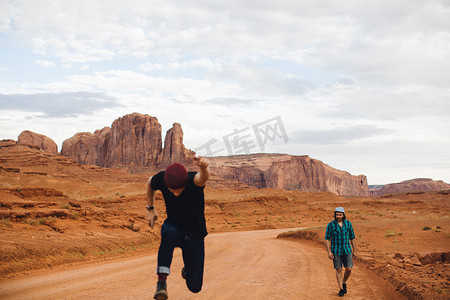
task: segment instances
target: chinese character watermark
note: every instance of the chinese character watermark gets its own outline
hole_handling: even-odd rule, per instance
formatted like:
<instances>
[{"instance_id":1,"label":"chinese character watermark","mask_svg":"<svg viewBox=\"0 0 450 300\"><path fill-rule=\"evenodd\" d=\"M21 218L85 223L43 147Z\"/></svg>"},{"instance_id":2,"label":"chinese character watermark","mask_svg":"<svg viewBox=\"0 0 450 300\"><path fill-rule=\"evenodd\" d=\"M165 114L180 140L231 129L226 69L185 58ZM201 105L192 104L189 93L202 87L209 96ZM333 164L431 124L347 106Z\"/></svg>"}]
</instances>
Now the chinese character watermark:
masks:
<instances>
[{"instance_id":1,"label":"chinese character watermark","mask_svg":"<svg viewBox=\"0 0 450 300\"><path fill-rule=\"evenodd\" d=\"M288 141L288 137L280 116L276 117L268 120L257 124L252 126L255 133L258 143L262 152L265 150L265 145L268 139L273 142L278 137L282 138L285 143L289 142Z\"/></svg>"},{"instance_id":2,"label":"chinese character watermark","mask_svg":"<svg viewBox=\"0 0 450 300\"><path fill-rule=\"evenodd\" d=\"M278 116L273 118L239 130L236 129L232 132L222 137L225 148L219 146L213 147L219 140L215 138L213 138L198 148L193 150L197 152L202 151L201 155L208 156L213 156L224 151L226 149L228 155L246 154L250 154L251 150L258 145L261 152L265 151L268 141L273 142L278 139L281 139L286 144L289 140L284 126L280 116Z\"/></svg>"}]
</instances>

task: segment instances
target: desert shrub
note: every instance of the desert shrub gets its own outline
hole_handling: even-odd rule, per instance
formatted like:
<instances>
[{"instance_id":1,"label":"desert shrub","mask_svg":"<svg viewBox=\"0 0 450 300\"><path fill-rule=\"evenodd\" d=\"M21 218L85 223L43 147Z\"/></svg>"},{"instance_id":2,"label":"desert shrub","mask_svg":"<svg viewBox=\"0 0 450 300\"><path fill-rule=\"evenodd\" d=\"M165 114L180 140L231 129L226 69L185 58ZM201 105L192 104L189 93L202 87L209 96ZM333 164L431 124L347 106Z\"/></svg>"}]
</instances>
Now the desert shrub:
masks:
<instances>
[{"instance_id":1,"label":"desert shrub","mask_svg":"<svg viewBox=\"0 0 450 300\"><path fill-rule=\"evenodd\" d=\"M385 238L388 238L394 236L402 236L403 234L403 232L397 232L394 230L387 230L385 234Z\"/></svg>"},{"instance_id":2,"label":"desert shrub","mask_svg":"<svg viewBox=\"0 0 450 300\"><path fill-rule=\"evenodd\" d=\"M65 203L60 206L64 209L70 209L71 207L72 206L68 203Z\"/></svg>"},{"instance_id":3,"label":"desert shrub","mask_svg":"<svg viewBox=\"0 0 450 300\"><path fill-rule=\"evenodd\" d=\"M425 231L430 230L433 228L426 226L422 229Z\"/></svg>"},{"instance_id":4,"label":"desert shrub","mask_svg":"<svg viewBox=\"0 0 450 300\"><path fill-rule=\"evenodd\" d=\"M33 219L24 219L22 222L26 224L33 225L31 226L36 226L40 224L41 224L39 220Z\"/></svg>"},{"instance_id":5,"label":"desert shrub","mask_svg":"<svg viewBox=\"0 0 450 300\"><path fill-rule=\"evenodd\" d=\"M0 222L1 225L4 226L8 227L12 227L11 220L10 218L2 218Z\"/></svg>"}]
</instances>

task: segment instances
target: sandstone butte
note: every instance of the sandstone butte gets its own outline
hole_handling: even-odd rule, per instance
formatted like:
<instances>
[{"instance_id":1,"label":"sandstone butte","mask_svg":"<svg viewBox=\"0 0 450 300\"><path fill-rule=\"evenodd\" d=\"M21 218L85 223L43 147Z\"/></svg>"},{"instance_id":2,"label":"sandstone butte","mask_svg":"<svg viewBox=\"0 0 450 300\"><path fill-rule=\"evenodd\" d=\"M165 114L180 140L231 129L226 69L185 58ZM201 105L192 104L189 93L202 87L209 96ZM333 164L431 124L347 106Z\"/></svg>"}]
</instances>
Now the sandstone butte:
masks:
<instances>
[{"instance_id":1,"label":"sandstone butte","mask_svg":"<svg viewBox=\"0 0 450 300\"><path fill-rule=\"evenodd\" d=\"M113 122L111 127L106 127L93 133L85 132L78 133L63 142L61 154L64 156L70 157L80 164L89 164L104 167L120 167L135 171L141 168L158 168L163 167L173 162L187 163L190 157L194 155L192 151L185 149L183 142L183 132L179 123L174 123L172 128L167 131L165 141L165 147L162 149L161 126L156 117L134 113L117 119Z\"/></svg>"},{"instance_id":2,"label":"sandstone butte","mask_svg":"<svg viewBox=\"0 0 450 300\"><path fill-rule=\"evenodd\" d=\"M115 120L110 127L105 127L92 133L88 132L78 133L63 142L61 155L71 158L78 163L110 168L115 167L126 169L133 172L145 172L161 170L173 162L180 162L190 166L195 152L185 148L183 141L183 132L180 123L174 123L172 128L167 131L163 149L161 126L156 117L136 113L123 116ZM407 192L413 190L426 190L449 189L449 184L425 179L417 179L403 182L397 185L388 185L378 190L369 192L366 176L362 175L354 176L347 172L339 170L307 156L296 156L284 154L252 154L221 157L211 157L211 171L216 175L225 179L236 179L248 185L260 188L269 188L315 192L326 191L345 196L358 196L381 195L386 193ZM45 151L52 153L57 153L57 146L49 137L29 131L25 131L20 134L17 144L23 144L34 145Z\"/></svg>"},{"instance_id":3,"label":"sandstone butte","mask_svg":"<svg viewBox=\"0 0 450 300\"><path fill-rule=\"evenodd\" d=\"M427 178L417 178L415 179L407 180L397 183L388 184L384 186L379 189L370 191L371 196L378 196L388 194L402 193L415 192L432 191L441 190L450 190L450 184L445 183L441 180L437 180L435 181L431 179Z\"/></svg>"},{"instance_id":4,"label":"sandstone butte","mask_svg":"<svg viewBox=\"0 0 450 300\"><path fill-rule=\"evenodd\" d=\"M52 154L58 154L57 145L52 139L44 135L25 130L19 136L17 142L17 144L28 145L32 145L37 146L41 149Z\"/></svg>"}]
</instances>

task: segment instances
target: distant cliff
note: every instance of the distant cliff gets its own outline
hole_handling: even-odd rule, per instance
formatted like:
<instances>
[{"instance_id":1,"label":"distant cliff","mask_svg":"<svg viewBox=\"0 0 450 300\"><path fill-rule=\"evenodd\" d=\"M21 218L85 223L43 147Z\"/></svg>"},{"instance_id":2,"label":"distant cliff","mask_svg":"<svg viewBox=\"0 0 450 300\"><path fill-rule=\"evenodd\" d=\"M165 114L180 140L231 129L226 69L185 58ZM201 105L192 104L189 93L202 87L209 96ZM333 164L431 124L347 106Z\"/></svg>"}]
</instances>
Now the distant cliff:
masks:
<instances>
[{"instance_id":1,"label":"distant cliff","mask_svg":"<svg viewBox=\"0 0 450 300\"><path fill-rule=\"evenodd\" d=\"M91 164L104 167L125 167L129 168L138 167L155 167L168 165L173 162L179 162L183 163L187 162L189 157L194 155L194 152L186 149L183 143L183 132L180 124L174 123L172 128L167 131L164 148L162 146L161 126L156 117L134 113L117 119L113 122L111 128L106 127L93 133L78 133L72 137L63 142L61 154L72 158L79 163L84 164Z\"/></svg>"},{"instance_id":2,"label":"distant cliff","mask_svg":"<svg viewBox=\"0 0 450 300\"><path fill-rule=\"evenodd\" d=\"M417 178L413 179L404 181L397 183L388 184L378 189L370 189L370 196L378 196L386 194L414 192L423 191L450 190L450 185L442 181L443 180L436 181L426 178Z\"/></svg>"},{"instance_id":3,"label":"distant cliff","mask_svg":"<svg viewBox=\"0 0 450 300\"><path fill-rule=\"evenodd\" d=\"M228 179L236 179L249 185L261 188L269 188L293 190L299 190L315 192L327 191L340 195L365 196L369 196L369 191L366 176L362 175L354 176L347 172L335 169L318 160L313 159L307 156L295 156L284 154L253 154L251 155L242 155L227 157L210 158L212 163L211 167L211 171L218 176Z\"/></svg>"}]
</instances>

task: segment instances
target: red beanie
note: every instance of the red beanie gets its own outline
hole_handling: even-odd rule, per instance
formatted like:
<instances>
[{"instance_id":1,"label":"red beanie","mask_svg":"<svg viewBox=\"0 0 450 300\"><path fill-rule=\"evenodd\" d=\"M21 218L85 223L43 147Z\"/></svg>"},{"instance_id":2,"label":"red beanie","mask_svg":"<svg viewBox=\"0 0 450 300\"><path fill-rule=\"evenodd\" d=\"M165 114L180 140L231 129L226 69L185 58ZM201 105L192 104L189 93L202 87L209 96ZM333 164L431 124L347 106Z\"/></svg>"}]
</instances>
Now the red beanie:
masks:
<instances>
[{"instance_id":1,"label":"red beanie","mask_svg":"<svg viewBox=\"0 0 450 300\"><path fill-rule=\"evenodd\" d=\"M185 186L187 182L188 178L187 170L186 169L182 164L178 163L175 163L168 166L165 171L164 178L166 184L168 188L175 189L179 189Z\"/></svg>"}]
</instances>

